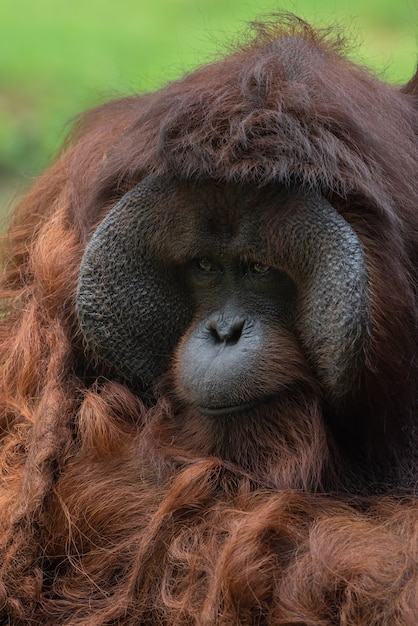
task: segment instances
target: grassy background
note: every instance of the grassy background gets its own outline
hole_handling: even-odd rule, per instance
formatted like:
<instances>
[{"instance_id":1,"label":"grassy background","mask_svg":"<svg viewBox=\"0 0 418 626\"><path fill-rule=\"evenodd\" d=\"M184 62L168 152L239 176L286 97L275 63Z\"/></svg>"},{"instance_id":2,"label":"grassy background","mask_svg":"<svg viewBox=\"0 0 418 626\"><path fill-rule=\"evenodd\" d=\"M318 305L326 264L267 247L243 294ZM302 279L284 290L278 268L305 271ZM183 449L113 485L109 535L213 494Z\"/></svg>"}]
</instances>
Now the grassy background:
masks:
<instances>
[{"instance_id":1,"label":"grassy background","mask_svg":"<svg viewBox=\"0 0 418 626\"><path fill-rule=\"evenodd\" d=\"M187 71L220 55L228 43L237 39L248 21L278 10L291 11L319 26L341 24L354 44L351 56L374 70L391 82L404 82L413 74L418 50L418 6L414 0L221 0L1 0L0 13L0 202L3 206L18 187L23 188L51 160L67 132L66 121L82 110L119 95L152 90Z\"/></svg>"}]
</instances>

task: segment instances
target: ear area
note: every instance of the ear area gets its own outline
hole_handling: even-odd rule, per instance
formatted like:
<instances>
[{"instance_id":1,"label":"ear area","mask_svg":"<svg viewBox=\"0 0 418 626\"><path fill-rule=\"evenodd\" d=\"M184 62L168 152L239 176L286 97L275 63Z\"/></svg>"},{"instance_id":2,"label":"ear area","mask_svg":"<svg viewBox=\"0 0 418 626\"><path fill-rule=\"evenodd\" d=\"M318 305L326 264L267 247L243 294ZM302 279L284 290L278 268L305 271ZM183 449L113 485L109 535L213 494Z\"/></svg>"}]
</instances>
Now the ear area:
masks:
<instances>
[{"instance_id":1,"label":"ear area","mask_svg":"<svg viewBox=\"0 0 418 626\"><path fill-rule=\"evenodd\" d=\"M95 355L131 384L143 389L152 386L153 382L166 371L169 359L180 336L189 322L191 314L189 300L169 259L163 259L160 251L156 255L155 245L159 227L158 215L171 210L177 190L174 180L148 177L127 193L122 198L98 226L86 248L80 267L76 299L76 307L81 330L87 344Z\"/></svg>"}]
</instances>

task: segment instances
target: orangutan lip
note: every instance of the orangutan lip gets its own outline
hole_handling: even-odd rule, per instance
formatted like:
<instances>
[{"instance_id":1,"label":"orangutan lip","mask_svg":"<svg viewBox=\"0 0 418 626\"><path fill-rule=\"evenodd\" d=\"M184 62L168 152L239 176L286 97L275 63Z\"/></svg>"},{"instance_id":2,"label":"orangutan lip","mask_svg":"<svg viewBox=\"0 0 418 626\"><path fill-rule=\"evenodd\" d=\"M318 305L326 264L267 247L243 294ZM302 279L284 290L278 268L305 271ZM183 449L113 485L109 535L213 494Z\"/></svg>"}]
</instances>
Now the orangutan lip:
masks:
<instances>
[{"instance_id":1,"label":"orangutan lip","mask_svg":"<svg viewBox=\"0 0 418 626\"><path fill-rule=\"evenodd\" d=\"M254 403L247 403L245 404L232 406L214 407L207 407L197 406L198 410L204 415L211 416L221 416L230 414L234 414L243 412L251 408Z\"/></svg>"}]
</instances>

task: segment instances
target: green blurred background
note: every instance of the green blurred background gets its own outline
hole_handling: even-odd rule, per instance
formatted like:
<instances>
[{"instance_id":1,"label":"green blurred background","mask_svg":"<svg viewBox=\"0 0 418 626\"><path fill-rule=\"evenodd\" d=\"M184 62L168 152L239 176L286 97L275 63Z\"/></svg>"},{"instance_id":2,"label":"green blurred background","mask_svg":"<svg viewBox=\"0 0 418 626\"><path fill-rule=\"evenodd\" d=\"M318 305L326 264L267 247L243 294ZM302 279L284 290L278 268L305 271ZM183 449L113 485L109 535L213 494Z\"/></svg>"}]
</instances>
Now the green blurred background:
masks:
<instances>
[{"instance_id":1,"label":"green blurred background","mask_svg":"<svg viewBox=\"0 0 418 626\"><path fill-rule=\"evenodd\" d=\"M341 25L353 44L351 51L352 58L370 67L386 80L396 83L405 82L414 72L418 47L418 4L415 0L185 0L0 0L0 203L3 208L18 189L22 190L52 160L68 129L67 121L80 111L120 95L153 90L189 70L222 54L231 42L238 39L248 21L276 11L285 10L293 12L317 25Z\"/></svg>"}]
</instances>

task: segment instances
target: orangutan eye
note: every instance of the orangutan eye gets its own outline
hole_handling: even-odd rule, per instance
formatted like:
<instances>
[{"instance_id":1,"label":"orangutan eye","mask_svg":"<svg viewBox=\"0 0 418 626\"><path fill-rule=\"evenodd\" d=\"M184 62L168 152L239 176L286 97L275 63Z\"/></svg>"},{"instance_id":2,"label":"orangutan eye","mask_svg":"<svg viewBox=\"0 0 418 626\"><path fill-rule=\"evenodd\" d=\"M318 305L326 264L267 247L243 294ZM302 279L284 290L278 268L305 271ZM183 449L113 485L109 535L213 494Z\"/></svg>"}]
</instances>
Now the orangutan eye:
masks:
<instances>
[{"instance_id":1,"label":"orangutan eye","mask_svg":"<svg viewBox=\"0 0 418 626\"><path fill-rule=\"evenodd\" d=\"M259 262L253 262L249 264L249 270L251 273L258 274L264 274L272 270L272 268Z\"/></svg>"},{"instance_id":2,"label":"orangutan eye","mask_svg":"<svg viewBox=\"0 0 418 626\"><path fill-rule=\"evenodd\" d=\"M209 260L205 258L200 258L202 259L196 259L195 261L195 265L198 270L202 272L211 272L216 271L219 269L218 268L214 263Z\"/></svg>"}]
</instances>

